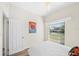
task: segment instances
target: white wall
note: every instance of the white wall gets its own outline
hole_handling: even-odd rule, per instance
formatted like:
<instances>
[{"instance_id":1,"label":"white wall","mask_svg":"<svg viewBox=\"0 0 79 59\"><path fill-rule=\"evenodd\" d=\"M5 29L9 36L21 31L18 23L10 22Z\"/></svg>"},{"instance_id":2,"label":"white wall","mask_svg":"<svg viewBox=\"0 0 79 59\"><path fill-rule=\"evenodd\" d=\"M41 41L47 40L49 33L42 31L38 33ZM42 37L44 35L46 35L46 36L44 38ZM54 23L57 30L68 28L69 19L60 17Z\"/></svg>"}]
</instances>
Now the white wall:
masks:
<instances>
[{"instance_id":1,"label":"white wall","mask_svg":"<svg viewBox=\"0 0 79 59\"><path fill-rule=\"evenodd\" d=\"M70 21L66 21L65 24L65 45L73 47L74 46L79 46L79 25L78 27L79 23L79 4L78 3L73 5L72 6L61 9L55 12L50 14L46 19L46 23L51 22L57 20L63 19L67 17L71 17L71 20Z\"/></svg>"},{"instance_id":2,"label":"white wall","mask_svg":"<svg viewBox=\"0 0 79 59\"><path fill-rule=\"evenodd\" d=\"M10 35L10 39L9 37L10 41L10 47L9 45L10 49L10 54L12 54L18 52L22 50L30 47L37 44L38 43L42 42L44 39L43 23L42 18L29 12L28 11L12 5L10 5L10 29L9 27L10 33L9 32ZM30 35L29 30L29 25L28 24L30 23L28 23L30 20L36 22L37 23L36 28L37 26L37 32L33 34L32 32Z\"/></svg>"}]
</instances>

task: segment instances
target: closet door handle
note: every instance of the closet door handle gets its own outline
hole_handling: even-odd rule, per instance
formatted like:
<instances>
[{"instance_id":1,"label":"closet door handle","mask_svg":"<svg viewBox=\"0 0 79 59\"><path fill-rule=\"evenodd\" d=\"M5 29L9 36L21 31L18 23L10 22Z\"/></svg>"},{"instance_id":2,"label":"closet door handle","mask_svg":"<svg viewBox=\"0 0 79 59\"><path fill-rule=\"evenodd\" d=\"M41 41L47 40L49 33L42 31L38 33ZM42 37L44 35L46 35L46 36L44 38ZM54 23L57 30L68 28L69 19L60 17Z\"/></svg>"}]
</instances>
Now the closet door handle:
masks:
<instances>
[{"instance_id":1,"label":"closet door handle","mask_svg":"<svg viewBox=\"0 0 79 59\"><path fill-rule=\"evenodd\" d=\"M24 36L21 38L24 39Z\"/></svg>"}]
</instances>

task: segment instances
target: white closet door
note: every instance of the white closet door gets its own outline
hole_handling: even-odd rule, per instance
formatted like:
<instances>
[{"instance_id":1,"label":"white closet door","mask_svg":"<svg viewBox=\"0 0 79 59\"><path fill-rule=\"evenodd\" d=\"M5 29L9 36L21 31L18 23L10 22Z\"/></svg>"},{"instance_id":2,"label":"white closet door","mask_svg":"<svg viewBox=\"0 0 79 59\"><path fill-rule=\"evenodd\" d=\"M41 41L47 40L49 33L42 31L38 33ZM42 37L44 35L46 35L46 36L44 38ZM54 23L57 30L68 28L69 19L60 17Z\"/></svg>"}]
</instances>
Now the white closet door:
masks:
<instances>
[{"instance_id":1,"label":"white closet door","mask_svg":"<svg viewBox=\"0 0 79 59\"><path fill-rule=\"evenodd\" d=\"M9 50L10 48L10 54L13 54L23 50L24 49L23 46L23 29L22 25L23 27L22 22L21 20L10 20L10 24L9 28L10 32L9 31L10 35L9 38L10 36L9 44L10 44L9 48L10 46Z\"/></svg>"},{"instance_id":2,"label":"white closet door","mask_svg":"<svg viewBox=\"0 0 79 59\"><path fill-rule=\"evenodd\" d=\"M17 46L16 48L17 44L17 39L16 38L17 36L16 31L17 33L16 28L17 27L16 22L15 23L13 19L10 19L9 24L9 53L10 55L16 53L16 50Z\"/></svg>"},{"instance_id":3,"label":"white closet door","mask_svg":"<svg viewBox=\"0 0 79 59\"><path fill-rule=\"evenodd\" d=\"M10 18L9 23L9 54L13 54L13 22Z\"/></svg>"},{"instance_id":4,"label":"white closet door","mask_svg":"<svg viewBox=\"0 0 79 59\"><path fill-rule=\"evenodd\" d=\"M22 28L23 30L22 25L22 21L21 20L17 20L17 30L16 28L17 32L17 51L22 51L23 49L23 33L21 32L23 32Z\"/></svg>"},{"instance_id":5,"label":"white closet door","mask_svg":"<svg viewBox=\"0 0 79 59\"><path fill-rule=\"evenodd\" d=\"M21 35L22 33L22 39L21 37L23 44L22 42L23 46L22 44L22 49L26 49L28 47L25 45L28 45L26 41L27 39L27 33L26 35L27 31L27 27L28 29L26 22L26 20L22 20L21 23L22 30Z\"/></svg>"}]
</instances>

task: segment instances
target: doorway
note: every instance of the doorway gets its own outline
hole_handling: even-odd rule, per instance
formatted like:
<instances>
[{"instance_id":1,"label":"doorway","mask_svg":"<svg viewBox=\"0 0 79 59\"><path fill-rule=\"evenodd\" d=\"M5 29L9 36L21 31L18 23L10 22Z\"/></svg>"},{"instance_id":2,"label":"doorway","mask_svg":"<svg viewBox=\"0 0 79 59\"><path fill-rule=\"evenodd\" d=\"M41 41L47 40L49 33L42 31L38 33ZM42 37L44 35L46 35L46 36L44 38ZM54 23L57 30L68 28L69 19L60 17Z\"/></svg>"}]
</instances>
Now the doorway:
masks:
<instances>
[{"instance_id":1,"label":"doorway","mask_svg":"<svg viewBox=\"0 0 79 59\"><path fill-rule=\"evenodd\" d=\"M7 18L5 14L3 14L3 56L9 56L9 21L8 16Z\"/></svg>"}]
</instances>

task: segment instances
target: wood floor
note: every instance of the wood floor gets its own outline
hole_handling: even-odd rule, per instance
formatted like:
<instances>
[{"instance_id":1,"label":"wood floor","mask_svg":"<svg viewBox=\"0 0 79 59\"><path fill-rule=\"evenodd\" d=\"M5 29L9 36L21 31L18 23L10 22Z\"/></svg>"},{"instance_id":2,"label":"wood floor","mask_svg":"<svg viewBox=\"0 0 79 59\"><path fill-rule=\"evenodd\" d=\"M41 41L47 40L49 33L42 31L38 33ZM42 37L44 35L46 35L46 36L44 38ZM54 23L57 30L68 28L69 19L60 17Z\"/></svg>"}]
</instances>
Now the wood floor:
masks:
<instances>
[{"instance_id":1,"label":"wood floor","mask_svg":"<svg viewBox=\"0 0 79 59\"><path fill-rule=\"evenodd\" d=\"M19 52L12 55L13 56L29 56L28 49L26 49L24 50Z\"/></svg>"}]
</instances>

